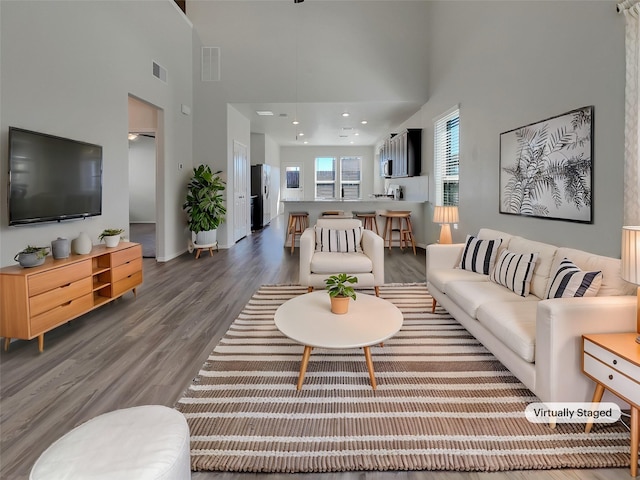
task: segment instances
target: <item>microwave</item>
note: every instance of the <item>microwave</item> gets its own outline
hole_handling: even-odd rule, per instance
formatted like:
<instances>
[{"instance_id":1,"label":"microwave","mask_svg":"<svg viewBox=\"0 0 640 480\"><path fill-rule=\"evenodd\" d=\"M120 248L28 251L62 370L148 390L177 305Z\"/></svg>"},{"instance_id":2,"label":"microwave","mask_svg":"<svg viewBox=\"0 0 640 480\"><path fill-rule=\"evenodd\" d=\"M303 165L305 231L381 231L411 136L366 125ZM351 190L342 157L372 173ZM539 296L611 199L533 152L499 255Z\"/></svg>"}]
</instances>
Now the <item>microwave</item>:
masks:
<instances>
[{"instance_id":1,"label":"microwave","mask_svg":"<svg viewBox=\"0 0 640 480\"><path fill-rule=\"evenodd\" d=\"M393 167L392 169L393 162L392 158L387 160L383 162L383 175L386 177L391 177L393 172Z\"/></svg>"}]
</instances>

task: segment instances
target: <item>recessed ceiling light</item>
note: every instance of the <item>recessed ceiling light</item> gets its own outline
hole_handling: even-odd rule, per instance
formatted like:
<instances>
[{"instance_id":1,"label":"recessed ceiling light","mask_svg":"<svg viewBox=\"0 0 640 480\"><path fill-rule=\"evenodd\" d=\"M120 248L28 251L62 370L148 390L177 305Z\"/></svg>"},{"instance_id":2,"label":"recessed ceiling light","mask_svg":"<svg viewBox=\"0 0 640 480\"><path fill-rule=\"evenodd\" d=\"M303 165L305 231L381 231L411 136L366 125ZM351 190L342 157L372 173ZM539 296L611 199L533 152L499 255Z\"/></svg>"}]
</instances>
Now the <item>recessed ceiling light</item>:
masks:
<instances>
[{"instance_id":1,"label":"recessed ceiling light","mask_svg":"<svg viewBox=\"0 0 640 480\"><path fill-rule=\"evenodd\" d=\"M302 136L304 136L304 134L305 133L301 132L297 135Z\"/></svg>"},{"instance_id":2,"label":"recessed ceiling light","mask_svg":"<svg viewBox=\"0 0 640 480\"><path fill-rule=\"evenodd\" d=\"M131 133L129 134L128 135L128 140L132 141L137 139L138 135L138 134Z\"/></svg>"},{"instance_id":3,"label":"recessed ceiling light","mask_svg":"<svg viewBox=\"0 0 640 480\"><path fill-rule=\"evenodd\" d=\"M361 123L362 125L366 125L368 123L367 120L362 120Z\"/></svg>"},{"instance_id":4,"label":"recessed ceiling light","mask_svg":"<svg viewBox=\"0 0 640 480\"><path fill-rule=\"evenodd\" d=\"M359 136L359 133L357 132L353 135L358 136Z\"/></svg>"},{"instance_id":5,"label":"recessed ceiling light","mask_svg":"<svg viewBox=\"0 0 640 480\"><path fill-rule=\"evenodd\" d=\"M293 121L292 122L293 125L298 125L300 122L296 120L295 120Z\"/></svg>"},{"instance_id":6,"label":"recessed ceiling light","mask_svg":"<svg viewBox=\"0 0 640 480\"><path fill-rule=\"evenodd\" d=\"M306 140L302 143L306 144L310 143Z\"/></svg>"},{"instance_id":7,"label":"recessed ceiling light","mask_svg":"<svg viewBox=\"0 0 640 480\"><path fill-rule=\"evenodd\" d=\"M344 117L348 117L351 115L347 112L343 112L342 115Z\"/></svg>"},{"instance_id":8,"label":"recessed ceiling light","mask_svg":"<svg viewBox=\"0 0 640 480\"><path fill-rule=\"evenodd\" d=\"M275 114L271 111L270 111L264 110L266 111L256 111L256 114L260 116L272 116Z\"/></svg>"},{"instance_id":9,"label":"recessed ceiling light","mask_svg":"<svg viewBox=\"0 0 640 480\"><path fill-rule=\"evenodd\" d=\"M354 144L354 141L350 141L350 144Z\"/></svg>"}]
</instances>

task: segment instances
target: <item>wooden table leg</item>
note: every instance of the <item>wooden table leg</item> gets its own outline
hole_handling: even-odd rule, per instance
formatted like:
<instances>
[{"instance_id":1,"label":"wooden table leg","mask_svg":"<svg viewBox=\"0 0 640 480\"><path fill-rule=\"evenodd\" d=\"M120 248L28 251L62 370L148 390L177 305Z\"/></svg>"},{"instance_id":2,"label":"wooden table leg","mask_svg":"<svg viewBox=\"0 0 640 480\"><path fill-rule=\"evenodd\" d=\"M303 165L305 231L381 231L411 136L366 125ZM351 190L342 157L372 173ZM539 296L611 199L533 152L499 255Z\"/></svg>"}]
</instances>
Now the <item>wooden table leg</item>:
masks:
<instances>
[{"instance_id":1,"label":"wooden table leg","mask_svg":"<svg viewBox=\"0 0 640 480\"><path fill-rule=\"evenodd\" d=\"M605 389L603 385L596 383L596 386L592 400L593 403L599 403L601 400ZM590 433L591 429L593 425L593 419L594 418L590 417L587 422L585 429L585 433Z\"/></svg>"},{"instance_id":2,"label":"wooden table leg","mask_svg":"<svg viewBox=\"0 0 640 480\"><path fill-rule=\"evenodd\" d=\"M375 377L372 359L370 349L370 347L366 346L368 347L363 347L365 357L370 379L371 385L373 390L376 390L377 386L376 382Z\"/></svg>"},{"instance_id":3,"label":"wooden table leg","mask_svg":"<svg viewBox=\"0 0 640 480\"><path fill-rule=\"evenodd\" d=\"M44 333L38 336L38 348L39 352L43 352L44 348Z\"/></svg>"},{"instance_id":4,"label":"wooden table leg","mask_svg":"<svg viewBox=\"0 0 640 480\"><path fill-rule=\"evenodd\" d=\"M10 343L11 339L11 337L5 337L4 342L4 350L5 352L9 350Z\"/></svg>"},{"instance_id":5,"label":"wooden table leg","mask_svg":"<svg viewBox=\"0 0 640 480\"><path fill-rule=\"evenodd\" d=\"M631 406L631 447L630 470L630 474L632 477L636 477L638 473L638 455L640 435L640 413L637 407Z\"/></svg>"},{"instance_id":6,"label":"wooden table leg","mask_svg":"<svg viewBox=\"0 0 640 480\"><path fill-rule=\"evenodd\" d=\"M303 356L301 363L299 375L297 385L297 390L301 390L304 380L305 375L309 360L310 355L312 351L313 347L305 346Z\"/></svg>"}]
</instances>

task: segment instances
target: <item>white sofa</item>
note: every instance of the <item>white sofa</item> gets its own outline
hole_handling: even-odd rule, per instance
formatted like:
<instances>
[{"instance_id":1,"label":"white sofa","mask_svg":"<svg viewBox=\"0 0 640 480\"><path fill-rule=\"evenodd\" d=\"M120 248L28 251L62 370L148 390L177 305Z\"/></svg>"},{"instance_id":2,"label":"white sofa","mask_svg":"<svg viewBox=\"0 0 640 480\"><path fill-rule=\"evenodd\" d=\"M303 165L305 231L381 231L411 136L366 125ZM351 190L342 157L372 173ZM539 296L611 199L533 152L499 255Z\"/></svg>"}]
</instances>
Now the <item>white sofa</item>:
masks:
<instances>
[{"instance_id":1,"label":"white sofa","mask_svg":"<svg viewBox=\"0 0 640 480\"><path fill-rule=\"evenodd\" d=\"M504 364L509 370L543 402L580 402L591 401L595 384L581 372L581 334L592 333L636 331L636 287L620 277L620 260L569 248L560 247L533 241L506 233L482 228L476 238L483 239L503 239L498 255L505 249L515 253L539 253L532 276L530 295L523 297L501 285L490 280L489 276L458 268L465 244L442 245L434 244L428 246L426 252L426 272L428 288L437 303L443 307ZM602 270L602 284L596 297L562 298L545 299L551 275L564 258L569 258L579 269L587 271ZM614 401L613 396L604 399Z\"/></svg>"},{"instance_id":2,"label":"white sofa","mask_svg":"<svg viewBox=\"0 0 640 480\"><path fill-rule=\"evenodd\" d=\"M315 227L306 228L300 238L299 284L315 288L324 288L326 278L333 274L346 273L356 276L358 280L356 287L375 287L377 293L378 287L384 284L384 245L382 237L368 229L362 229L362 221L355 219L328 219L318 219ZM340 252L318 251L317 244L316 229L323 229L340 230L361 229L361 252Z\"/></svg>"}]
</instances>

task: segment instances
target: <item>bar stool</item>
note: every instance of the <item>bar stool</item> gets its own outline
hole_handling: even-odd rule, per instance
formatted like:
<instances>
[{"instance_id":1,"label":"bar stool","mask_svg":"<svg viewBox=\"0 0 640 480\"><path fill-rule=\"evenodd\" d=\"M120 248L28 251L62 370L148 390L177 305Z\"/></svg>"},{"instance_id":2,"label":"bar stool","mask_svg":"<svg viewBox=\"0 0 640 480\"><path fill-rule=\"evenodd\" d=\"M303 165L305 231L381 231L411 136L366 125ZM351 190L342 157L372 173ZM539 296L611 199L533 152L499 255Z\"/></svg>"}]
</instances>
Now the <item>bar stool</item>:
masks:
<instances>
[{"instance_id":1,"label":"bar stool","mask_svg":"<svg viewBox=\"0 0 640 480\"><path fill-rule=\"evenodd\" d=\"M358 212L354 211L353 214L356 218L363 220L363 227L370 230L375 231L379 236L379 232L377 222L377 215L375 211L371 212Z\"/></svg>"},{"instance_id":2,"label":"bar stool","mask_svg":"<svg viewBox=\"0 0 640 480\"><path fill-rule=\"evenodd\" d=\"M293 253L295 248L295 235L301 235L304 231L309 225L309 212L290 212L287 232L290 237L291 245L291 253Z\"/></svg>"},{"instance_id":3,"label":"bar stool","mask_svg":"<svg viewBox=\"0 0 640 480\"><path fill-rule=\"evenodd\" d=\"M388 242L388 247L391 252L392 244L392 236L394 231L398 231L401 250L410 243L412 245L414 256L416 253L415 242L412 230L411 217L411 211L386 211L380 215L386 219L383 234L383 238L385 242ZM398 223L397 228L393 229L393 220L396 219Z\"/></svg>"}]
</instances>

